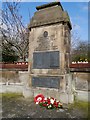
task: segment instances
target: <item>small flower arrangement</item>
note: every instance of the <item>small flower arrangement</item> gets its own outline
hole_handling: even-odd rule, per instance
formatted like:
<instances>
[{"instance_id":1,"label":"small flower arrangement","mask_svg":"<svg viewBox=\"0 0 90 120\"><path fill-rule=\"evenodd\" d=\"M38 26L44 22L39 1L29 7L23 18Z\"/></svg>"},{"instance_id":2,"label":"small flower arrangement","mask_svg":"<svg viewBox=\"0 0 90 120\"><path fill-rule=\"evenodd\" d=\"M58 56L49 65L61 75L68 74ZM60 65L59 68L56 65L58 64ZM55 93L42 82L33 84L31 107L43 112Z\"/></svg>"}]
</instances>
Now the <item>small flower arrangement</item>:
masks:
<instances>
[{"instance_id":1,"label":"small flower arrangement","mask_svg":"<svg viewBox=\"0 0 90 120\"><path fill-rule=\"evenodd\" d=\"M59 108L63 108L61 102L52 97L45 98L42 94L37 95L34 99L34 101L37 105L38 104L43 107L46 107L48 109Z\"/></svg>"}]
</instances>

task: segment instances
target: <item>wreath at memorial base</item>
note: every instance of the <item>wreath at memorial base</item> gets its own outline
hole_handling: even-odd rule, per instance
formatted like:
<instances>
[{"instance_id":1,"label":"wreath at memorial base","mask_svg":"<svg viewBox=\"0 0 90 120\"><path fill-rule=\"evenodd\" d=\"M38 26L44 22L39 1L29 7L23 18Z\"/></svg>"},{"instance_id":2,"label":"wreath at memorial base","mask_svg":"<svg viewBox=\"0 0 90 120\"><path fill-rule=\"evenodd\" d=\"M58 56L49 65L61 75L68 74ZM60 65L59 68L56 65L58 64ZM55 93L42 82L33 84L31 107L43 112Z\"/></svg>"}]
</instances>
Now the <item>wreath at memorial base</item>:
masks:
<instances>
[{"instance_id":1,"label":"wreath at memorial base","mask_svg":"<svg viewBox=\"0 0 90 120\"><path fill-rule=\"evenodd\" d=\"M45 98L42 94L37 95L34 99L34 101L37 105L38 104L43 107L46 107L48 109L61 108L63 108L62 103L54 98L52 97Z\"/></svg>"}]
</instances>

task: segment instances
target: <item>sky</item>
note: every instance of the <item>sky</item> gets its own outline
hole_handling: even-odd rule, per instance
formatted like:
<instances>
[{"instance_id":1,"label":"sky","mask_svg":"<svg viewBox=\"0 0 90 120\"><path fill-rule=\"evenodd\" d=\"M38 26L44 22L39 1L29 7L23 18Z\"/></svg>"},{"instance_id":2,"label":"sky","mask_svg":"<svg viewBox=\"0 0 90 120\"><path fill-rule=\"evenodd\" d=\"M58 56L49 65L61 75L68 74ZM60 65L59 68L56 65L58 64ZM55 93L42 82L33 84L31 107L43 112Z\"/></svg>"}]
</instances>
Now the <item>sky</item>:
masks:
<instances>
[{"instance_id":1,"label":"sky","mask_svg":"<svg viewBox=\"0 0 90 120\"><path fill-rule=\"evenodd\" d=\"M78 35L82 41L88 41L88 2L61 2L62 6L64 9L65 10L68 12L72 25L72 30L73 30L78 33ZM21 14L24 20L25 25L27 26L29 24L30 20L34 14L34 12L38 11L36 10L36 6L38 6L46 3L44 2L21 2L20 5L19 13Z\"/></svg>"},{"instance_id":2,"label":"sky","mask_svg":"<svg viewBox=\"0 0 90 120\"><path fill-rule=\"evenodd\" d=\"M77 35L79 36L81 40L86 41L88 40L88 2L61 2L62 5L64 9L65 10L67 11L70 17L70 18L72 25L73 28L72 29L79 34ZM38 6L46 3L44 2L23 2L25 3L21 3L20 7L21 6L20 14L22 14L25 21L24 21L26 25L29 24L30 19L37 10L36 11L36 6Z\"/></svg>"}]
</instances>

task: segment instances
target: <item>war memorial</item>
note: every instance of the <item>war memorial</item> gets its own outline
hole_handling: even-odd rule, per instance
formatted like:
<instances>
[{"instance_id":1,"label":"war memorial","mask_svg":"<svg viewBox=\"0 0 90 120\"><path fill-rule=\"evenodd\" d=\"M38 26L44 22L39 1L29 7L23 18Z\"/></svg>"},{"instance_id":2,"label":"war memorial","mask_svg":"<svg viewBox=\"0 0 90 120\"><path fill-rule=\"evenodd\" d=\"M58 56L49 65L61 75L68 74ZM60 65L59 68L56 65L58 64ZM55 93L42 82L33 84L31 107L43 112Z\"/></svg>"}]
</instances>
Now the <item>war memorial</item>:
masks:
<instances>
[{"instance_id":1,"label":"war memorial","mask_svg":"<svg viewBox=\"0 0 90 120\"><path fill-rule=\"evenodd\" d=\"M70 66L69 68L70 60L70 54L71 40L71 36L70 32L72 28L69 16L67 12L65 11L64 10L60 2L53 2L51 3L39 6L36 7L37 10L31 20L29 26L30 33L29 42L29 65L28 69L30 78L29 84L34 94L35 95L39 93L41 93L45 95L46 96L53 96L61 100L66 103L71 103L73 102L72 85L72 77L70 73Z\"/></svg>"}]
</instances>

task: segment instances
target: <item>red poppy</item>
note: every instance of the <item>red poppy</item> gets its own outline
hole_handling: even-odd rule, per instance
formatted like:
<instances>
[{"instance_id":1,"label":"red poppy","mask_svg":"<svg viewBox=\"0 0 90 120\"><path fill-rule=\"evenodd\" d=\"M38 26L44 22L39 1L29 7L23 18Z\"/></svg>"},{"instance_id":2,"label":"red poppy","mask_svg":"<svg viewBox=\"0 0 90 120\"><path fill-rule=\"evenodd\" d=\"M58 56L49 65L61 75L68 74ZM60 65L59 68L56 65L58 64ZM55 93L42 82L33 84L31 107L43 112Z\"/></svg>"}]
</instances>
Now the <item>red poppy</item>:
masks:
<instances>
[{"instance_id":1,"label":"red poppy","mask_svg":"<svg viewBox=\"0 0 90 120\"><path fill-rule=\"evenodd\" d=\"M47 102L47 98L44 98L43 102L45 102L43 103Z\"/></svg>"},{"instance_id":2,"label":"red poppy","mask_svg":"<svg viewBox=\"0 0 90 120\"><path fill-rule=\"evenodd\" d=\"M55 98L51 97L51 99L56 100Z\"/></svg>"},{"instance_id":3,"label":"red poppy","mask_svg":"<svg viewBox=\"0 0 90 120\"><path fill-rule=\"evenodd\" d=\"M34 102L37 103L43 102L44 98L45 97L41 94L37 95L34 99Z\"/></svg>"},{"instance_id":4,"label":"red poppy","mask_svg":"<svg viewBox=\"0 0 90 120\"><path fill-rule=\"evenodd\" d=\"M44 103L43 102L43 106L46 107L48 105Z\"/></svg>"},{"instance_id":5,"label":"red poppy","mask_svg":"<svg viewBox=\"0 0 90 120\"><path fill-rule=\"evenodd\" d=\"M55 106L57 109L58 105L58 104L55 100L53 106Z\"/></svg>"},{"instance_id":6,"label":"red poppy","mask_svg":"<svg viewBox=\"0 0 90 120\"><path fill-rule=\"evenodd\" d=\"M47 102L50 106L51 103L49 98L47 98Z\"/></svg>"},{"instance_id":7,"label":"red poppy","mask_svg":"<svg viewBox=\"0 0 90 120\"><path fill-rule=\"evenodd\" d=\"M40 105L41 106L48 108L48 109L53 108L62 108L62 103L61 105L60 101L58 101L54 98L52 97L46 98L41 94L37 95L34 99L34 101L35 103Z\"/></svg>"},{"instance_id":8,"label":"red poppy","mask_svg":"<svg viewBox=\"0 0 90 120\"><path fill-rule=\"evenodd\" d=\"M58 104L56 103L58 102L54 101L54 105Z\"/></svg>"}]
</instances>

